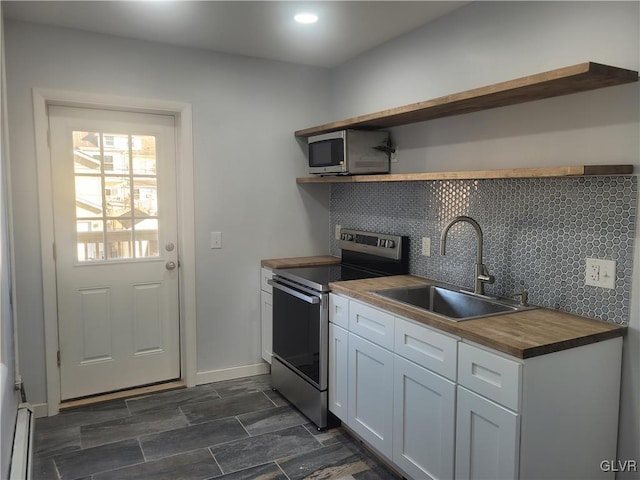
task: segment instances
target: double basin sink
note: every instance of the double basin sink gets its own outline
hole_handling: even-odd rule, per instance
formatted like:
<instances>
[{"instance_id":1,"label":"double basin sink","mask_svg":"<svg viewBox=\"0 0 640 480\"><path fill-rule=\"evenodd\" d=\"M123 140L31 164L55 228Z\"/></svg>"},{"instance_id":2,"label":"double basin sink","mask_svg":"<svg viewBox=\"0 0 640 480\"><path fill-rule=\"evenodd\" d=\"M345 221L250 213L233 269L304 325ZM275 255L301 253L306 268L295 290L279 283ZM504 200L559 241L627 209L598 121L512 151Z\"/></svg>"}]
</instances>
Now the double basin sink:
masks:
<instances>
[{"instance_id":1,"label":"double basin sink","mask_svg":"<svg viewBox=\"0 0 640 480\"><path fill-rule=\"evenodd\" d=\"M520 305L516 302L505 298L496 298L483 296L449 287L437 285L418 285L416 286L399 287L375 291L373 293L382 297L415 307L440 316L452 321L462 321L532 309L537 307L529 305Z\"/></svg>"}]
</instances>

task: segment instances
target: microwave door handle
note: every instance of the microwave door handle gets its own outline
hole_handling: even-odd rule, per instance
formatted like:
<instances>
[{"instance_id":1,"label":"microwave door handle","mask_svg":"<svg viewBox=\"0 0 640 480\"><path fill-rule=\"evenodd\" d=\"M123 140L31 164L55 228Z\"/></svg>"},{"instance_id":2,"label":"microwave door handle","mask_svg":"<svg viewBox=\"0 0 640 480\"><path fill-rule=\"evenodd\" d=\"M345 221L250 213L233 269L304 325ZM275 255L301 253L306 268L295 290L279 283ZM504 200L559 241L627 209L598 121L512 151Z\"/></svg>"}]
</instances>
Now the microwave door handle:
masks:
<instances>
[{"instance_id":1,"label":"microwave door handle","mask_svg":"<svg viewBox=\"0 0 640 480\"><path fill-rule=\"evenodd\" d=\"M268 280L268 282L272 287L280 290L308 303L312 304L316 304L320 303L320 298L316 296L308 296L298 291L273 281L274 280Z\"/></svg>"}]
</instances>

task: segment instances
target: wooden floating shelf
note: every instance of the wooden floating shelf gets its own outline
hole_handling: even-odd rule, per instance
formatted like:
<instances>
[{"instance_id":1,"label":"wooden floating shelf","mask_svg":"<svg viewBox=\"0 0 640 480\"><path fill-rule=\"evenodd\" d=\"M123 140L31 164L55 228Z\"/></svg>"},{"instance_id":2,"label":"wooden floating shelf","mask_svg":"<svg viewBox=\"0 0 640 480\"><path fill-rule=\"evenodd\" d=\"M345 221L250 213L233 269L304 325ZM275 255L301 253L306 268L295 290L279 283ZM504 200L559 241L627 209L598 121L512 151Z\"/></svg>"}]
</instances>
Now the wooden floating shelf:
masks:
<instances>
[{"instance_id":1,"label":"wooden floating shelf","mask_svg":"<svg viewBox=\"0 0 640 480\"><path fill-rule=\"evenodd\" d=\"M409 173L339 176L330 176L302 177L295 179L298 184L362 183L371 182L427 181L448 180L468 180L491 179L524 178L539 178L562 177L620 175L633 175L634 165L585 165L578 166L542 167L468 171L450 172Z\"/></svg>"},{"instance_id":2,"label":"wooden floating shelf","mask_svg":"<svg viewBox=\"0 0 640 480\"><path fill-rule=\"evenodd\" d=\"M586 91L638 81L638 72L591 62L579 64L495 84L391 109L296 131L295 137L307 137L348 128L365 129L377 129L394 127L444 117L468 113Z\"/></svg>"}]
</instances>

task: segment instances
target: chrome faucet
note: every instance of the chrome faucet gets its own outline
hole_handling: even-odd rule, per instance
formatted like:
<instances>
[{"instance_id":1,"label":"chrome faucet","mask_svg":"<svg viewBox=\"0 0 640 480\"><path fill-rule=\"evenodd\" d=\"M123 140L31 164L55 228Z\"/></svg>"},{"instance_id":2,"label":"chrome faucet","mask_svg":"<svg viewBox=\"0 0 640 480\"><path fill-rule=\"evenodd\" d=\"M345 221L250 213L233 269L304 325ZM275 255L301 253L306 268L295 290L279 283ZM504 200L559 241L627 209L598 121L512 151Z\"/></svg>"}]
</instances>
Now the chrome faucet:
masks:
<instances>
[{"instance_id":1,"label":"chrome faucet","mask_svg":"<svg viewBox=\"0 0 640 480\"><path fill-rule=\"evenodd\" d=\"M446 255L446 241L448 232L453 225L459 222L465 222L471 224L476 231L477 241L477 255L475 267L474 293L482 295L484 294L484 284L487 283L491 284L495 282L495 277L489 274L487 267L483 263L482 257L483 255L483 234L479 224L473 218L466 216L457 216L448 223L443 230L441 235L440 252L441 255Z\"/></svg>"}]
</instances>

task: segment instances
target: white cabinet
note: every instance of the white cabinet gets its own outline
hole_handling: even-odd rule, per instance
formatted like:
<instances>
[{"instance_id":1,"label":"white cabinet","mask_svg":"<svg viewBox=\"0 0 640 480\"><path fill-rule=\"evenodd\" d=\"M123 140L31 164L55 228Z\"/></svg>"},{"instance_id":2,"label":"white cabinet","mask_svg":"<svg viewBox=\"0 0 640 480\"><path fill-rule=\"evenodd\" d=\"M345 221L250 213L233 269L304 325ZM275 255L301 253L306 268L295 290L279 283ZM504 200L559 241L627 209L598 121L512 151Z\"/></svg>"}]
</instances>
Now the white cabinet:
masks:
<instances>
[{"instance_id":1,"label":"white cabinet","mask_svg":"<svg viewBox=\"0 0 640 480\"><path fill-rule=\"evenodd\" d=\"M348 380L349 384L348 399L348 426L372 446L388 458L392 458L393 442L392 438L393 402L393 354L389 351L362 338L350 332L348 345L349 351L349 361Z\"/></svg>"},{"instance_id":2,"label":"white cabinet","mask_svg":"<svg viewBox=\"0 0 640 480\"><path fill-rule=\"evenodd\" d=\"M456 479L517 479L519 475L518 465L520 449L520 411L522 363L483 349L461 342L458 351L458 384L456 442Z\"/></svg>"},{"instance_id":3,"label":"white cabinet","mask_svg":"<svg viewBox=\"0 0 640 480\"><path fill-rule=\"evenodd\" d=\"M348 420L348 387L348 331L335 324L329 323L329 379L328 392L329 410L341 420L346 423Z\"/></svg>"},{"instance_id":4,"label":"white cabinet","mask_svg":"<svg viewBox=\"0 0 640 480\"><path fill-rule=\"evenodd\" d=\"M457 400L456 461L455 477L459 479L476 478L517 479L613 479L613 472L603 472L599 464L602 459L616 458L616 449L622 344L622 337L612 339L522 360L514 359L487 348L461 342L459 347Z\"/></svg>"},{"instance_id":5,"label":"white cabinet","mask_svg":"<svg viewBox=\"0 0 640 480\"><path fill-rule=\"evenodd\" d=\"M519 415L458 385L456 448L455 479L493 479L497 480L518 478L519 430L520 420Z\"/></svg>"},{"instance_id":6,"label":"white cabinet","mask_svg":"<svg viewBox=\"0 0 640 480\"><path fill-rule=\"evenodd\" d=\"M616 451L622 344L622 337L615 338L530 358L520 359L422 325L351 299L331 294L330 311L330 408L349 428L380 453L406 477L416 479L571 479L596 478L613 480L614 474L600 469L602 459L616 459Z\"/></svg>"},{"instance_id":7,"label":"white cabinet","mask_svg":"<svg viewBox=\"0 0 640 480\"><path fill-rule=\"evenodd\" d=\"M454 472L455 416L455 383L409 361L395 354L394 361L394 385L393 462L415 479L452 479Z\"/></svg>"},{"instance_id":8,"label":"white cabinet","mask_svg":"<svg viewBox=\"0 0 640 480\"><path fill-rule=\"evenodd\" d=\"M272 287L268 284L268 280L272 278L273 274L272 271L266 268L261 268L261 339L261 357L271 365L272 349L272 328L273 324L272 313L273 309L272 304Z\"/></svg>"}]
</instances>

